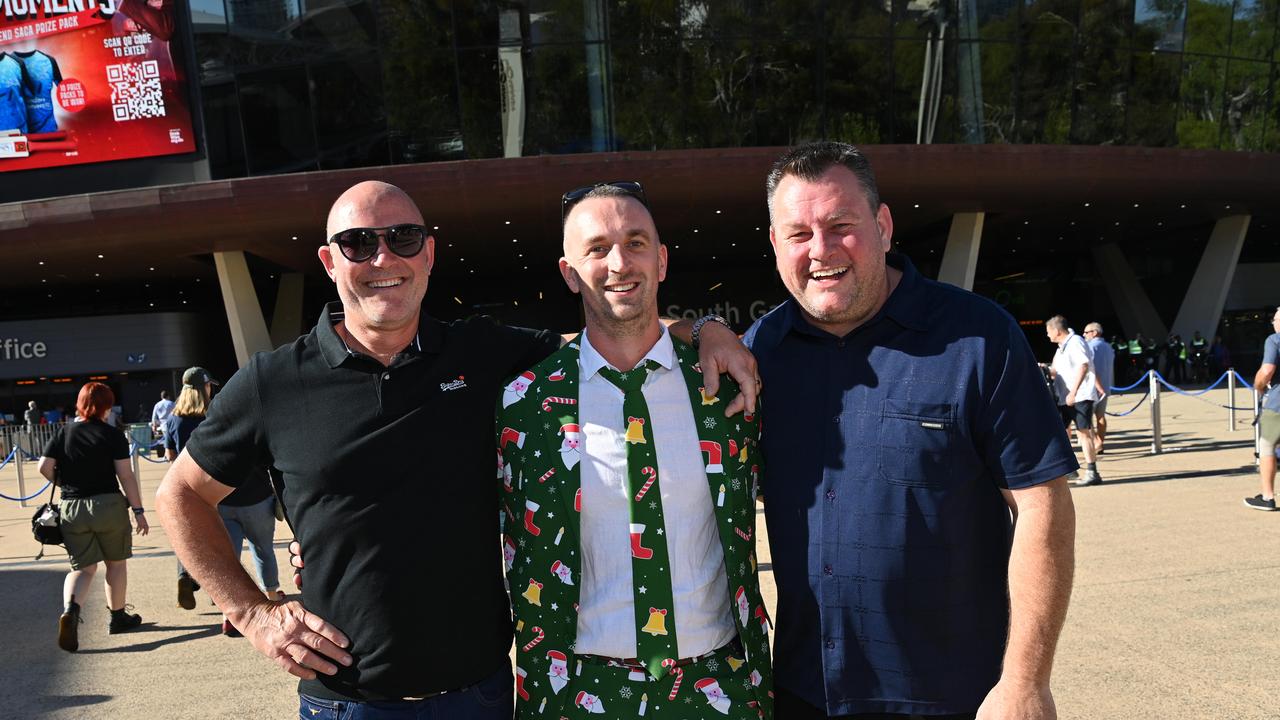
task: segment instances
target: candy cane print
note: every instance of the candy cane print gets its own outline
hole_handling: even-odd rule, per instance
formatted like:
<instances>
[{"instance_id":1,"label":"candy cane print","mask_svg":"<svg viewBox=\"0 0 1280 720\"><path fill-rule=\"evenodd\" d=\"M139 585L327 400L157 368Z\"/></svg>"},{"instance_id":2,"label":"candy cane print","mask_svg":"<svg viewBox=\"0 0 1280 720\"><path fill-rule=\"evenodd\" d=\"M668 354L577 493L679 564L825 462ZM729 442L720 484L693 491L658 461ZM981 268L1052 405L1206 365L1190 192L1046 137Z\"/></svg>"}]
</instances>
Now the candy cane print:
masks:
<instances>
[{"instance_id":1,"label":"candy cane print","mask_svg":"<svg viewBox=\"0 0 1280 720\"><path fill-rule=\"evenodd\" d=\"M734 529L736 534L746 541L751 542L751 532L745 532L740 529L736 527Z\"/></svg>"},{"instance_id":2,"label":"candy cane print","mask_svg":"<svg viewBox=\"0 0 1280 720\"><path fill-rule=\"evenodd\" d=\"M646 466L641 470L641 474L649 478L635 496L635 501L639 502L649 490L656 480L657 476L656 470L650 466Z\"/></svg>"},{"instance_id":3,"label":"candy cane print","mask_svg":"<svg viewBox=\"0 0 1280 720\"><path fill-rule=\"evenodd\" d=\"M675 680L671 691L668 697L668 701L674 701L681 687L684 672L682 667L676 666L676 661L670 657L661 662L662 667L669 668L675 675Z\"/></svg>"},{"instance_id":4,"label":"candy cane print","mask_svg":"<svg viewBox=\"0 0 1280 720\"><path fill-rule=\"evenodd\" d=\"M552 396L544 399L542 405L544 412L551 412L551 404L556 404L573 405L577 404L577 399L573 398L559 397Z\"/></svg>"},{"instance_id":5,"label":"candy cane print","mask_svg":"<svg viewBox=\"0 0 1280 720\"><path fill-rule=\"evenodd\" d=\"M522 647L523 652L528 652L544 640L545 634L543 630L538 626L534 626L531 630L536 636Z\"/></svg>"},{"instance_id":6,"label":"candy cane print","mask_svg":"<svg viewBox=\"0 0 1280 720\"><path fill-rule=\"evenodd\" d=\"M555 474L555 469L556 468L552 467L539 478L538 483L544 483L551 477Z\"/></svg>"}]
</instances>

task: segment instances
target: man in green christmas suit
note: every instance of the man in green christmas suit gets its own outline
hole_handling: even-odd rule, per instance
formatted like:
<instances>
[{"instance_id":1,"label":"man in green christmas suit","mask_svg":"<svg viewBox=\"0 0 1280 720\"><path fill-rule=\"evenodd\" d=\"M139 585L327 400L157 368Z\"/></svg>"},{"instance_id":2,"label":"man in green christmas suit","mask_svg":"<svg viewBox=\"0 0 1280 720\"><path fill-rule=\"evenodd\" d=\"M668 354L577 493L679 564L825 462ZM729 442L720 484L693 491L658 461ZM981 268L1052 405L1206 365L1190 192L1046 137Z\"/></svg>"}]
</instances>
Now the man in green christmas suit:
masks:
<instances>
[{"instance_id":1,"label":"man in green christmas suit","mask_svg":"<svg viewBox=\"0 0 1280 720\"><path fill-rule=\"evenodd\" d=\"M506 522L504 547L517 631L517 717L716 718L772 718L772 702L767 615L760 595L754 547L756 481L759 473L758 419L746 414L726 418L720 399L706 395L695 349L672 338L659 320L656 292L666 273L667 251L660 241L641 188L635 183L609 183L575 190L564 196L564 255L559 264L568 288L582 296L587 329L575 340L513 380L500 399L497 415L499 462ZM724 377L719 395L733 398L737 386Z\"/></svg>"}]
</instances>

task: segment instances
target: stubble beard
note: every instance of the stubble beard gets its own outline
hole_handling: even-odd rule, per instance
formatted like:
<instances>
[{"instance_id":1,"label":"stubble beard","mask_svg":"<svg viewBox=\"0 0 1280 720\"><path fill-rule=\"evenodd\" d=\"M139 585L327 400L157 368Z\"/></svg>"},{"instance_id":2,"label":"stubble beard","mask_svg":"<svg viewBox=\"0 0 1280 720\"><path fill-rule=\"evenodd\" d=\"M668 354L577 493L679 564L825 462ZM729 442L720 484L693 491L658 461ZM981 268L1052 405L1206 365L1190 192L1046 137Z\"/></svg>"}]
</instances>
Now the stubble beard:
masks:
<instances>
[{"instance_id":1,"label":"stubble beard","mask_svg":"<svg viewBox=\"0 0 1280 720\"><path fill-rule=\"evenodd\" d=\"M636 337L644 334L656 313L656 298L644 298L638 305L624 306L621 313L607 300L607 291L600 290L599 305L584 304L584 311L591 323L602 332L612 337L619 338ZM652 308L654 313L646 312L647 308Z\"/></svg>"},{"instance_id":2,"label":"stubble beard","mask_svg":"<svg viewBox=\"0 0 1280 720\"><path fill-rule=\"evenodd\" d=\"M887 283L884 266L879 267L880 277L864 277L856 266L851 265L849 271L852 276L852 287L847 291L848 303L836 308L818 308L806 294L799 294L800 303L805 312L820 323L833 324L862 323L869 319L876 304L878 283Z\"/></svg>"}]
</instances>

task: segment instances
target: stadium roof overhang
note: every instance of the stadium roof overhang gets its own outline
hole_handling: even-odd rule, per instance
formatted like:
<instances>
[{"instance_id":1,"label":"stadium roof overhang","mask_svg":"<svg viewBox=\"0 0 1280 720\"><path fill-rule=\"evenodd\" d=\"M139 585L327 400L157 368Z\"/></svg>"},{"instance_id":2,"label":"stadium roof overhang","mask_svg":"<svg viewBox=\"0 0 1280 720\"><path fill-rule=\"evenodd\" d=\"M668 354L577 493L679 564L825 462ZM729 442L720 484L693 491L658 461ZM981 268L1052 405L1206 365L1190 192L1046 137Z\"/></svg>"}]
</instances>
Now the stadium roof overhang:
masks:
<instances>
[{"instance_id":1,"label":"stadium roof overhang","mask_svg":"<svg viewBox=\"0 0 1280 720\"><path fill-rule=\"evenodd\" d=\"M513 247L554 253L559 244L559 197L564 190L599 180L634 179L644 182L663 239L686 238L691 252L680 257L712 256L729 239L767 243L764 175L785 148L736 148L732 149L631 152L443 162L245 178L62 197L0 205L0 243L4 271L0 283L9 293L37 292L53 278L63 284L126 282L162 277L176 281L213 274L212 252L243 250L284 269L320 273L314 250L321 241L328 206L344 189L363 179L379 179L401 186L416 199L440 244L482 259L489 273L520 265ZM1090 146L948 145L868 146L884 199L893 209L899 239L927 230L936 234L954 212L981 211L1010 222L1045 219L1102 233L1121 224L1167 219L1170 224L1203 224L1223 216L1246 212L1261 220L1278 213L1275 198L1280 185L1280 165L1275 154Z\"/></svg>"}]
</instances>

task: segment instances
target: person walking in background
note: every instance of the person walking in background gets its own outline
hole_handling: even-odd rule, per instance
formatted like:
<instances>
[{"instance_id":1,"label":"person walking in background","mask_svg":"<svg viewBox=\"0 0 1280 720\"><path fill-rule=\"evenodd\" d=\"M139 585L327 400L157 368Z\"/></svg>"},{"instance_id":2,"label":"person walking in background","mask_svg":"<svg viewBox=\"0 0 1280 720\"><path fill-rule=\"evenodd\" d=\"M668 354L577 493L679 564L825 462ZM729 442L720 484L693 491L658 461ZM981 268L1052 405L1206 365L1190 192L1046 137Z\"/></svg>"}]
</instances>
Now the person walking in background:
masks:
<instances>
[{"instance_id":1,"label":"person walking in background","mask_svg":"<svg viewBox=\"0 0 1280 720\"><path fill-rule=\"evenodd\" d=\"M1096 447L1093 430L1094 403L1098 398L1097 386L1090 349L1083 339L1068 327L1066 319L1059 314L1046 321L1046 334L1058 347L1051 365L1055 391L1064 427L1074 422L1085 462L1085 472L1075 485L1088 486L1100 484L1102 480L1096 466Z\"/></svg>"},{"instance_id":2,"label":"person walking in background","mask_svg":"<svg viewBox=\"0 0 1280 720\"><path fill-rule=\"evenodd\" d=\"M1271 386L1280 358L1280 308L1277 309L1271 321L1274 332L1265 341L1262 363L1254 378L1254 388L1260 393L1264 393L1258 418L1260 433L1259 457L1261 493L1243 500L1245 506L1256 510L1275 511L1274 482L1277 465L1276 448L1280 440L1280 385Z\"/></svg>"},{"instance_id":3,"label":"person walking in background","mask_svg":"<svg viewBox=\"0 0 1280 720\"><path fill-rule=\"evenodd\" d=\"M1102 454L1107 426L1106 411L1109 394L1115 385L1114 361L1115 357L1113 346L1103 339L1103 328L1099 322L1090 322L1084 329L1083 334L1091 351L1094 362L1095 381L1098 397L1094 405L1095 433L1095 454Z\"/></svg>"},{"instance_id":4,"label":"person walking in background","mask_svg":"<svg viewBox=\"0 0 1280 720\"><path fill-rule=\"evenodd\" d=\"M105 423L116 398L108 386L91 381L82 387L77 398L76 412L81 421L60 428L47 444L38 465L40 474L61 487L62 503L61 527L72 570L65 578L63 592L64 610L59 619L58 644L64 651L75 652L78 648L78 629L83 601L100 562L106 563L105 583L110 617L108 632L113 634L134 629L141 624L141 616L128 612L132 607L126 605L127 559L133 554L129 518L131 508L137 534L146 535L149 529L142 504L139 484L131 468L129 443L122 433Z\"/></svg>"},{"instance_id":5,"label":"person walking in background","mask_svg":"<svg viewBox=\"0 0 1280 720\"><path fill-rule=\"evenodd\" d=\"M284 600L286 596L279 586L278 567L273 548L275 525L274 498L265 466L255 466L246 480L218 504L218 510L237 558L241 555L246 538L249 543L262 590L270 600ZM203 367L190 367L184 372L182 389L167 428L166 458L173 461L185 446L192 433L205 419L211 400L214 386L219 384ZM178 560L178 606L188 610L195 608L194 592L200 588ZM222 622L222 634L232 637L242 636L224 614Z\"/></svg>"},{"instance_id":6,"label":"person walking in background","mask_svg":"<svg viewBox=\"0 0 1280 720\"><path fill-rule=\"evenodd\" d=\"M1214 341L1209 350L1210 360L1213 367L1213 373L1216 375L1225 371L1232 366L1231 355L1220 335L1216 335Z\"/></svg>"},{"instance_id":7,"label":"person walking in background","mask_svg":"<svg viewBox=\"0 0 1280 720\"><path fill-rule=\"evenodd\" d=\"M1183 384L1186 379L1186 347L1178 334L1171 334L1164 348L1165 368L1168 381L1175 386Z\"/></svg>"},{"instance_id":8,"label":"person walking in background","mask_svg":"<svg viewBox=\"0 0 1280 720\"><path fill-rule=\"evenodd\" d=\"M170 398L170 393L167 389L160 392L161 399L155 403L152 410L150 422L152 432L162 436L164 447L168 447L167 427L169 418L175 405L174 401Z\"/></svg>"},{"instance_id":9,"label":"person walking in background","mask_svg":"<svg viewBox=\"0 0 1280 720\"><path fill-rule=\"evenodd\" d=\"M32 400L28 402L28 407L24 414L25 425L30 429L41 423L41 414L38 409L36 401Z\"/></svg>"}]
</instances>

